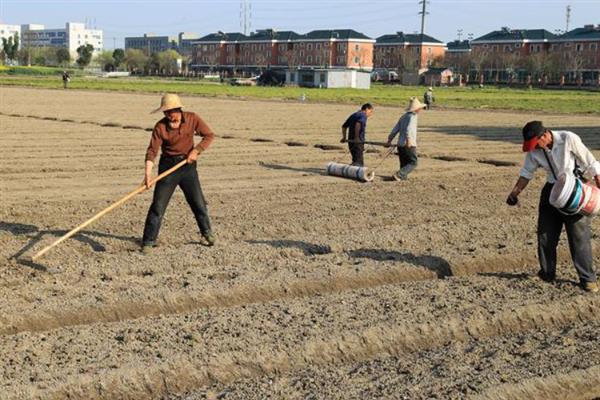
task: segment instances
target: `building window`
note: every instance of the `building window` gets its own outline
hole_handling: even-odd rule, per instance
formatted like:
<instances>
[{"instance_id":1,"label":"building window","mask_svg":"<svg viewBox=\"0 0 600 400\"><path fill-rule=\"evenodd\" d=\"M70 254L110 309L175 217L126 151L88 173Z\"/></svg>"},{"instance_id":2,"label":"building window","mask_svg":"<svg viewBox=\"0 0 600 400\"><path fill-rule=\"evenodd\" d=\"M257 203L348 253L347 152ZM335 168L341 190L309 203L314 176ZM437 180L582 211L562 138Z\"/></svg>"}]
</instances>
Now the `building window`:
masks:
<instances>
[{"instance_id":1,"label":"building window","mask_svg":"<svg viewBox=\"0 0 600 400\"><path fill-rule=\"evenodd\" d=\"M308 64L312 63L312 56L308 55L310 56L307 56L307 62Z\"/></svg>"},{"instance_id":2,"label":"building window","mask_svg":"<svg viewBox=\"0 0 600 400\"><path fill-rule=\"evenodd\" d=\"M320 50L321 49L321 45L322 44L318 43L315 45L316 49L316 50Z\"/></svg>"},{"instance_id":3,"label":"building window","mask_svg":"<svg viewBox=\"0 0 600 400\"><path fill-rule=\"evenodd\" d=\"M319 78L321 83L325 83L326 82L326 78L325 73L320 73L320 78Z\"/></svg>"},{"instance_id":4,"label":"building window","mask_svg":"<svg viewBox=\"0 0 600 400\"><path fill-rule=\"evenodd\" d=\"M307 45L307 50L310 51L312 50L312 44L310 43L308 44Z\"/></svg>"},{"instance_id":5,"label":"building window","mask_svg":"<svg viewBox=\"0 0 600 400\"><path fill-rule=\"evenodd\" d=\"M354 57L354 62L355 64L359 64L360 60L359 61L359 57Z\"/></svg>"},{"instance_id":6,"label":"building window","mask_svg":"<svg viewBox=\"0 0 600 400\"><path fill-rule=\"evenodd\" d=\"M589 45L590 50L597 50L598 46L598 44L596 43L590 43L590 47Z\"/></svg>"},{"instance_id":7,"label":"building window","mask_svg":"<svg viewBox=\"0 0 600 400\"><path fill-rule=\"evenodd\" d=\"M359 44L356 44L355 46L355 50L358 51L360 47Z\"/></svg>"},{"instance_id":8,"label":"building window","mask_svg":"<svg viewBox=\"0 0 600 400\"><path fill-rule=\"evenodd\" d=\"M576 46L576 51L580 52L583 51L583 44L577 43Z\"/></svg>"},{"instance_id":9,"label":"building window","mask_svg":"<svg viewBox=\"0 0 600 400\"><path fill-rule=\"evenodd\" d=\"M433 48L429 47L427 49L427 54L431 54L432 53L432 49Z\"/></svg>"}]
</instances>

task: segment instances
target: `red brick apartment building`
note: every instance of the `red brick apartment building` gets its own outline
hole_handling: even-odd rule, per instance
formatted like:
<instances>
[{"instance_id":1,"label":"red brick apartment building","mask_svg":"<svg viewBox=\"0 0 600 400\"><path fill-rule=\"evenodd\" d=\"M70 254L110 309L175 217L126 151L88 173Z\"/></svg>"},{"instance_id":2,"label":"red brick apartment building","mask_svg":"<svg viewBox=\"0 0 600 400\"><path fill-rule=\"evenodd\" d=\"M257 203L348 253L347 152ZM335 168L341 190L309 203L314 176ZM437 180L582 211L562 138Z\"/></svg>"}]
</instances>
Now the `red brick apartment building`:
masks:
<instances>
[{"instance_id":1,"label":"red brick apartment building","mask_svg":"<svg viewBox=\"0 0 600 400\"><path fill-rule=\"evenodd\" d=\"M586 25L581 28L574 29L556 38L551 44L549 50L550 54L557 54L557 56L566 67L567 74L580 83L583 81L600 85L600 25Z\"/></svg>"},{"instance_id":2,"label":"red brick apartment building","mask_svg":"<svg viewBox=\"0 0 600 400\"><path fill-rule=\"evenodd\" d=\"M564 83L566 78L567 82L590 83L597 82L600 74L600 26L588 25L560 35L555 35L544 29L525 30L504 28L487 34L471 42L471 63L472 67L482 79L494 76L496 80L511 80L513 76L520 80L526 79L528 83L539 81Z\"/></svg>"},{"instance_id":3,"label":"red brick apartment building","mask_svg":"<svg viewBox=\"0 0 600 400\"><path fill-rule=\"evenodd\" d=\"M377 38L374 51L374 65L376 69L395 69L405 71L416 71L430 66L437 62L442 62L444 58L446 49L446 44L428 35L414 34L405 34L401 31L394 34L387 34Z\"/></svg>"},{"instance_id":4,"label":"red brick apartment building","mask_svg":"<svg viewBox=\"0 0 600 400\"><path fill-rule=\"evenodd\" d=\"M246 71L250 72L266 68L280 69L301 67L328 68L347 68L365 70L371 70L373 66L373 50L374 40L361 33L351 30L316 30L303 35L290 31L277 31L269 29L258 31L249 36L238 33L213 33L197 40L191 67L196 70L237 71Z\"/></svg>"}]
</instances>

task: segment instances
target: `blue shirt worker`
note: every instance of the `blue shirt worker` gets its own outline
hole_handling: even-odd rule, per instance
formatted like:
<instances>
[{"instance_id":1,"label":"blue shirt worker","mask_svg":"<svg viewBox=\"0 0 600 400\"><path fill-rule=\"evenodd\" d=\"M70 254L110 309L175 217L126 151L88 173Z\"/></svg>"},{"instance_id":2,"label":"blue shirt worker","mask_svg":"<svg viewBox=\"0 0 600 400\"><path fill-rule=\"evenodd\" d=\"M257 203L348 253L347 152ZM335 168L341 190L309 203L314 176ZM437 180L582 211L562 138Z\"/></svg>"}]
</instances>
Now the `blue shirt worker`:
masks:
<instances>
[{"instance_id":1,"label":"blue shirt worker","mask_svg":"<svg viewBox=\"0 0 600 400\"><path fill-rule=\"evenodd\" d=\"M360 110L349 116L342 126L342 136L341 143L348 142L348 146L352 157L352 165L361 167L364 166L364 145L366 134L367 119L371 117L374 111L373 105L366 103L362 105Z\"/></svg>"},{"instance_id":2,"label":"blue shirt worker","mask_svg":"<svg viewBox=\"0 0 600 400\"><path fill-rule=\"evenodd\" d=\"M600 188L600 164L582 142L579 136L569 131L552 131L544 127L542 121L531 121L524 126L522 132L524 140L523 149L527 154L517 182L506 200L507 204L513 206L517 204L519 195L533 177L536 170L541 167L547 172L546 183L541 192L537 225L538 255L540 266L538 276L544 281L553 282L556 276L557 248L563 225L566 229L570 252L583 290L595 293L599 291L596 274L594 270L591 240L591 217L579 214L569 215L563 213L550 204L550 196L554 185L563 174L575 175L576 166L582 171L584 176L592 179Z\"/></svg>"},{"instance_id":3,"label":"blue shirt worker","mask_svg":"<svg viewBox=\"0 0 600 400\"><path fill-rule=\"evenodd\" d=\"M416 168L418 162L417 151L417 136L418 114L425 106L417 99L413 97L410 101L405 113L401 117L389 134L386 146L390 147L395 136L399 134L399 138L397 144L400 166L399 171L393 175L394 179L398 181L407 179L409 174Z\"/></svg>"}]
</instances>

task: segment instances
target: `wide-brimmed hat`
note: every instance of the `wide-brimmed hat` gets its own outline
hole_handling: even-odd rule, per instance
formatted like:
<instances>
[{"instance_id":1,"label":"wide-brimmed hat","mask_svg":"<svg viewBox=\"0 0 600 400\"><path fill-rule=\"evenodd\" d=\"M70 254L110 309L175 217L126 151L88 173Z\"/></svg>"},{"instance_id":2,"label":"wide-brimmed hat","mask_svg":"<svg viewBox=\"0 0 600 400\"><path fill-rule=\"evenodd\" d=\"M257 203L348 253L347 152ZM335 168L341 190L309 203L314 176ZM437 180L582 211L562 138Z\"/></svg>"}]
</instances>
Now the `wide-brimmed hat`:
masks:
<instances>
[{"instance_id":1,"label":"wide-brimmed hat","mask_svg":"<svg viewBox=\"0 0 600 400\"><path fill-rule=\"evenodd\" d=\"M545 133L546 129L541 121L530 121L524 126L522 130L523 140L523 147L522 145L523 152L529 152L536 149L538 143L538 139Z\"/></svg>"},{"instance_id":2,"label":"wide-brimmed hat","mask_svg":"<svg viewBox=\"0 0 600 400\"><path fill-rule=\"evenodd\" d=\"M412 112L416 111L425 107L416 97L412 97L409 102L409 104L406 110L406 111L411 112Z\"/></svg>"},{"instance_id":3,"label":"wide-brimmed hat","mask_svg":"<svg viewBox=\"0 0 600 400\"><path fill-rule=\"evenodd\" d=\"M432 87L428 87L428 90L433 91L433 88Z\"/></svg>"},{"instance_id":4,"label":"wide-brimmed hat","mask_svg":"<svg viewBox=\"0 0 600 400\"><path fill-rule=\"evenodd\" d=\"M166 93L168 94L163 95L161 99L161 103L160 107L156 109L151 112L152 113L162 112L183 107L180 99L178 95L174 94Z\"/></svg>"}]
</instances>

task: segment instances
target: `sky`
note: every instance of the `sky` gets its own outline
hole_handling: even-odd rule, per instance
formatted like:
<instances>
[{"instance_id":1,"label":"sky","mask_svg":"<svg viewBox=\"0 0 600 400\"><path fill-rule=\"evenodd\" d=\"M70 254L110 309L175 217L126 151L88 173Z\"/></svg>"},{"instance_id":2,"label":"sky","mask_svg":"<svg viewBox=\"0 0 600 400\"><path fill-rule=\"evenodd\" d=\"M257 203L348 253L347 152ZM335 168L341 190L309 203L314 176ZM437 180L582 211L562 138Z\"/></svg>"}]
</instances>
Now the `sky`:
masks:
<instances>
[{"instance_id":1,"label":"sky","mask_svg":"<svg viewBox=\"0 0 600 400\"><path fill-rule=\"evenodd\" d=\"M0 0L0 23L20 25L27 23L43 24L48 28L62 28L66 22L87 22L89 27L104 30L104 48L123 47L125 36L140 36L144 33L176 36L180 32L193 32L202 36L215 31L240 32L240 0L123 0ZM515 29L546 29L551 32L566 29L566 6L571 5L570 29L589 24L600 24L600 0L428 0L425 32L437 39L446 42L459 38L458 30L462 30L462 39L467 39L471 35L475 38L505 26ZM301 34L316 29L354 29L373 38L398 31L412 33L420 31L421 21L419 0L247 0L251 5L251 30L272 28L278 30L293 30Z\"/></svg>"}]
</instances>

